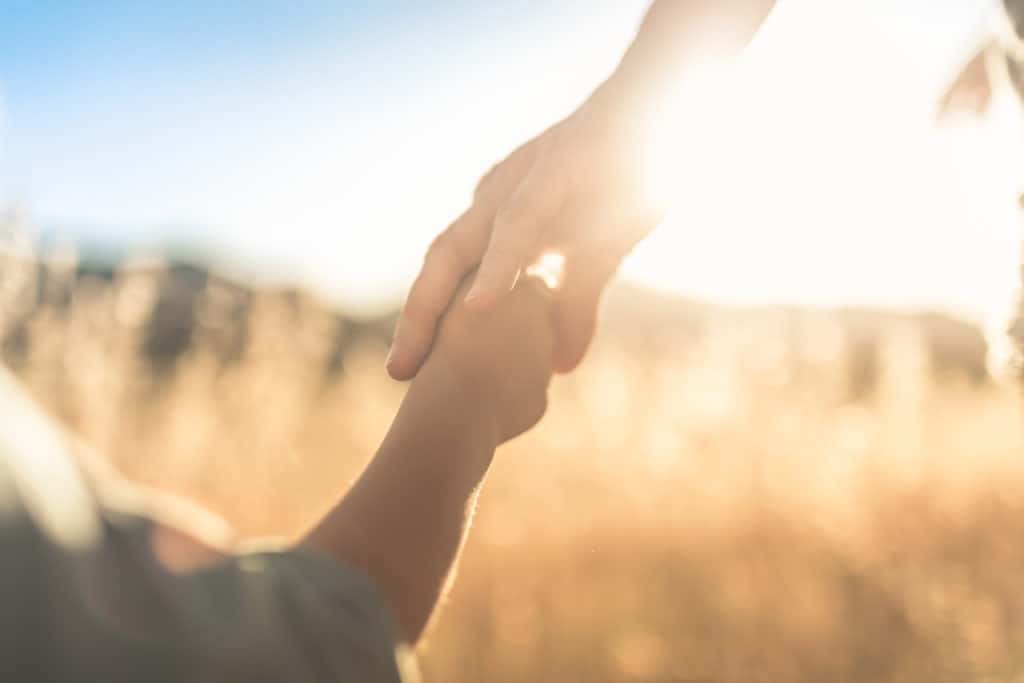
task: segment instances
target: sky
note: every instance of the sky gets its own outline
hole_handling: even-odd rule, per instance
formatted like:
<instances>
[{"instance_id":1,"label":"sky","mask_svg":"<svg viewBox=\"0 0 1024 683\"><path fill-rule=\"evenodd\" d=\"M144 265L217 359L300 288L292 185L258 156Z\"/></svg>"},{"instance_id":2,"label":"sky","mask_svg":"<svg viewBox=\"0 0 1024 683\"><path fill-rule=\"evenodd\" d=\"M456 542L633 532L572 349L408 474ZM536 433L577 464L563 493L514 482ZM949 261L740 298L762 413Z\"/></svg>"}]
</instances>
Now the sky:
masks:
<instances>
[{"instance_id":1,"label":"sky","mask_svg":"<svg viewBox=\"0 0 1024 683\"><path fill-rule=\"evenodd\" d=\"M266 2L89 3L7 0L0 4L0 202L23 206L34 228L49 242L64 240L203 248L254 276L298 282L351 306L393 303L403 295L429 242L468 203L476 179L513 147L570 111L612 68L636 30L647 0L440 2ZM709 64L678 85L672 114L658 126L651 157L675 204L670 218L624 267L624 276L662 289L735 303L855 304L937 308L979 317L1007 298L1017 247L1011 197L1016 170L1006 131L1015 131L1013 116L940 128L932 122L936 97L985 30L983 3L973 0L784 0L755 43L735 65Z\"/></svg>"}]
</instances>

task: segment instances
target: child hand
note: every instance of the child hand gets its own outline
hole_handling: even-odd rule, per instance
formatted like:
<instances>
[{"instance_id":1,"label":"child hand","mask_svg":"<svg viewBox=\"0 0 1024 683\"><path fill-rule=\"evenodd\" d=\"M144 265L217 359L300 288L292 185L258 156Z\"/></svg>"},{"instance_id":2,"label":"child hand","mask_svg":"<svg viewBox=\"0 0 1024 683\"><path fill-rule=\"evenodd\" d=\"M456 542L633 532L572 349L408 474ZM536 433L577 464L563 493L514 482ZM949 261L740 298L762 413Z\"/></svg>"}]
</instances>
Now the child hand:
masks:
<instances>
[{"instance_id":1,"label":"child hand","mask_svg":"<svg viewBox=\"0 0 1024 683\"><path fill-rule=\"evenodd\" d=\"M442 320L427 366L432 366L425 381L455 381L459 396L472 405L458 406L470 413L483 409L485 418L495 421L499 443L509 440L534 426L544 414L547 404L547 390L552 374L554 336L549 309L551 294L544 282L535 277L523 276L513 292L492 309L482 312L470 311L463 302L464 296L457 294ZM461 286L464 290L472 279L471 273Z\"/></svg>"}]
</instances>

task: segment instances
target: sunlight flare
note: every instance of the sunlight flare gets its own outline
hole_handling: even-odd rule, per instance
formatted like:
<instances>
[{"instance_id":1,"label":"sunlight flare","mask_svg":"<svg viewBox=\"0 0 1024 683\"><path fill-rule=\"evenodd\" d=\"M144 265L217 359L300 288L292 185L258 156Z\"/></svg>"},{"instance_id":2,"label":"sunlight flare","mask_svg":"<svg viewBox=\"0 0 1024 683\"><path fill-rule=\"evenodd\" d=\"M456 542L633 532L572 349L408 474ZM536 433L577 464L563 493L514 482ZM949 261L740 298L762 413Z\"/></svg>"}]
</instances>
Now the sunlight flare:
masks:
<instances>
[{"instance_id":1,"label":"sunlight flare","mask_svg":"<svg viewBox=\"0 0 1024 683\"><path fill-rule=\"evenodd\" d=\"M564 255L556 252L546 252L539 257L534 263L526 269L525 274L531 277L535 277L541 280L550 289L556 289L561 284L564 269L565 259Z\"/></svg>"}]
</instances>

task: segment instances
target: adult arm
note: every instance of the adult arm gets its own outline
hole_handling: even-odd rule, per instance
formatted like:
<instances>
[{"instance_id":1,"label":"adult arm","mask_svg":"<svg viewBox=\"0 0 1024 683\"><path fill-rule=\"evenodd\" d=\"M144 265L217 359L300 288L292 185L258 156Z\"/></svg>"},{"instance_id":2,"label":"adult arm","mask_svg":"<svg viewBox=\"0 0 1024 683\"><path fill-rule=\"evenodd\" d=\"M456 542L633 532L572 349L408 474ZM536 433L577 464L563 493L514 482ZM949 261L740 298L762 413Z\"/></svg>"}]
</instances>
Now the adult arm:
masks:
<instances>
[{"instance_id":1,"label":"adult arm","mask_svg":"<svg viewBox=\"0 0 1024 683\"><path fill-rule=\"evenodd\" d=\"M388 362L388 371L396 380L413 378L431 349L438 320L465 274L480 266L468 300L473 307L487 310L513 286L522 269L541 253L554 250L565 256L565 269L555 307L556 338L555 369L568 372L580 362L594 333L599 298L624 256L661 220L661 208L650 204L637 171L643 112L687 64L704 56L734 54L747 43L775 4L773 0L658 0L651 6L634 41L615 71L575 112L514 151L484 176L477 186L472 205L432 243L400 317Z\"/></svg>"}]
</instances>

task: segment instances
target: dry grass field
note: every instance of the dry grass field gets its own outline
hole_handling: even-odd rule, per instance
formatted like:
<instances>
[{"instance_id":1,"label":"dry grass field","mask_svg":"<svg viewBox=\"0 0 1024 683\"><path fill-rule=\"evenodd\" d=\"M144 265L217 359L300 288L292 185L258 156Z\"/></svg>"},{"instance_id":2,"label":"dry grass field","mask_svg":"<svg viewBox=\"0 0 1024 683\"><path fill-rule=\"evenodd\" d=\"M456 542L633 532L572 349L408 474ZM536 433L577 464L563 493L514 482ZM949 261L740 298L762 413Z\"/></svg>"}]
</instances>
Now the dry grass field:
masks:
<instances>
[{"instance_id":1,"label":"dry grass field","mask_svg":"<svg viewBox=\"0 0 1024 683\"><path fill-rule=\"evenodd\" d=\"M937 317L847 312L725 311L622 289L614 293L599 341L580 372L555 382L549 415L538 429L501 450L489 478L458 580L422 654L427 680L451 682L687 681L939 682L1024 680L1024 428L1018 390L989 381L981 374L978 336L969 329ZM224 322L232 289L207 282L191 303L199 312L172 362L153 362L152 316L173 314L173 297L157 295L157 276L144 271L75 277L69 266L44 281L28 277L1 288L3 357L40 401L133 479L194 498L226 517L246 536L298 534L341 493L371 455L404 391L382 370L386 323L349 322L299 293L259 292L246 296L244 335L234 342Z\"/></svg>"}]
</instances>

